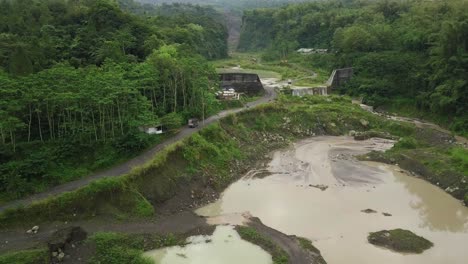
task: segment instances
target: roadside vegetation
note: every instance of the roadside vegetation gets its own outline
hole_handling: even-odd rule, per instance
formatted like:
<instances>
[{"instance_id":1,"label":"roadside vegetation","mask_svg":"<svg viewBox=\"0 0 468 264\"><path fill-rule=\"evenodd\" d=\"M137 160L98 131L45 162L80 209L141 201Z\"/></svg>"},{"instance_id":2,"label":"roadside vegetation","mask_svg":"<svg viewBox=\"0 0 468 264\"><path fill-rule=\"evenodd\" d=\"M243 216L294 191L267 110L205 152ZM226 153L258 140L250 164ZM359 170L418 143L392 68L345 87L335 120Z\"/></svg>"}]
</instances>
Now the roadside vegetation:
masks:
<instances>
[{"instance_id":1,"label":"roadside vegetation","mask_svg":"<svg viewBox=\"0 0 468 264\"><path fill-rule=\"evenodd\" d=\"M439 123L462 135L468 135L468 94L468 68L467 59L468 49L466 42L468 32L467 23L468 2L461 0L435 1L405 1L391 0L363 1L355 0L343 1L335 0L293 4L278 8L268 8L249 10L244 12L242 29L238 51L249 52L261 52L265 63L269 61L294 61L296 49L303 48L328 49L328 54L312 54L303 57L309 67L320 68L330 71L334 68L353 67L355 75L352 81L337 92L363 98L365 103L394 112L428 119Z\"/></svg>"}]
</instances>

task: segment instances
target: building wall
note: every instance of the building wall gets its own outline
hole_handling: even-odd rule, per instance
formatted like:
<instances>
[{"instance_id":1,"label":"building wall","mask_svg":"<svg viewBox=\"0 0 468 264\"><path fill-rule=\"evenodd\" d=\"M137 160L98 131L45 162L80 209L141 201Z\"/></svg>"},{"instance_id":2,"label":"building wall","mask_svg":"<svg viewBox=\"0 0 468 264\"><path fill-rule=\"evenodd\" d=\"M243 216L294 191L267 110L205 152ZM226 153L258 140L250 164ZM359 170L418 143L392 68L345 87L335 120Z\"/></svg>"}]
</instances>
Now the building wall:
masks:
<instances>
[{"instance_id":1,"label":"building wall","mask_svg":"<svg viewBox=\"0 0 468 264\"><path fill-rule=\"evenodd\" d=\"M342 69L337 69L333 71L328 81L327 80L327 85L329 88L329 92L330 94L333 89L335 89L339 87L347 82L352 79L353 73L353 68L344 68Z\"/></svg>"},{"instance_id":2,"label":"building wall","mask_svg":"<svg viewBox=\"0 0 468 264\"><path fill-rule=\"evenodd\" d=\"M327 95L327 87L325 86L321 87L305 88L292 89L292 95L295 96L314 95Z\"/></svg>"},{"instance_id":3,"label":"building wall","mask_svg":"<svg viewBox=\"0 0 468 264\"><path fill-rule=\"evenodd\" d=\"M255 95L260 94L264 92L264 88L258 75L257 74L235 73L225 73L221 74L220 73L221 89L227 89L232 88L238 93L244 93L250 95Z\"/></svg>"}]
</instances>

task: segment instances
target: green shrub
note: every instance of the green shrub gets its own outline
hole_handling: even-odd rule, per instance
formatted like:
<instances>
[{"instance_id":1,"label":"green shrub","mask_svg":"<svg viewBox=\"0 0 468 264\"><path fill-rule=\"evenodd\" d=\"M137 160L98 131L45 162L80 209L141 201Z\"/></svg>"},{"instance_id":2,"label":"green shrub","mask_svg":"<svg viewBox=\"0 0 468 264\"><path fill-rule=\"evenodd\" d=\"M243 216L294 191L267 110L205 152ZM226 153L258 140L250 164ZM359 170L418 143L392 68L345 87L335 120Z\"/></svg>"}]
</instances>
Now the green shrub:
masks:
<instances>
[{"instance_id":1,"label":"green shrub","mask_svg":"<svg viewBox=\"0 0 468 264\"><path fill-rule=\"evenodd\" d=\"M143 264L149 264L154 262L142 256L142 252L164 247L168 247L177 245L181 245L184 243L184 239L178 238L171 234L163 236L157 235L131 235L108 232L100 232L95 234L87 240L87 243L92 243L95 245L96 251L92 259L91 263L96 264L118 264L122 263Z\"/></svg>"},{"instance_id":2,"label":"green shrub","mask_svg":"<svg viewBox=\"0 0 468 264\"><path fill-rule=\"evenodd\" d=\"M35 250L30 250L18 251L13 253L9 253L2 255L0 255L0 264L48 264L49 262L49 257L48 250L44 249L33 249Z\"/></svg>"},{"instance_id":3,"label":"green shrub","mask_svg":"<svg viewBox=\"0 0 468 264\"><path fill-rule=\"evenodd\" d=\"M406 149L414 149L418 147L418 145L419 145L417 140L411 137L403 137L405 138L401 138L395 145L395 148Z\"/></svg>"},{"instance_id":4,"label":"green shrub","mask_svg":"<svg viewBox=\"0 0 468 264\"><path fill-rule=\"evenodd\" d=\"M408 230L400 229L395 229L393 230L385 230L377 232L370 233L368 237L368 241L374 245L381 246L394 250L398 252L415 253L421 253L426 250L432 247L433 243L424 238L417 235Z\"/></svg>"},{"instance_id":5,"label":"green shrub","mask_svg":"<svg viewBox=\"0 0 468 264\"><path fill-rule=\"evenodd\" d=\"M97 233L90 239L95 243L96 249L95 255L91 261L91 263L96 264L118 264L122 263L143 264L150 264L153 262L142 256L143 248L138 248L138 245L133 241L129 241L128 237L124 235L113 233Z\"/></svg>"},{"instance_id":6,"label":"green shrub","mask_svg":"<svg viewBox=\"0 0 468 264\"><path fill-rule=\"evenodd\" d=\"M460 147L455 147L457 148L452 148L450 151L450 155L452 160L462 173L468 178L468 150L464 148Z\"/></svg>"}]
</instances>

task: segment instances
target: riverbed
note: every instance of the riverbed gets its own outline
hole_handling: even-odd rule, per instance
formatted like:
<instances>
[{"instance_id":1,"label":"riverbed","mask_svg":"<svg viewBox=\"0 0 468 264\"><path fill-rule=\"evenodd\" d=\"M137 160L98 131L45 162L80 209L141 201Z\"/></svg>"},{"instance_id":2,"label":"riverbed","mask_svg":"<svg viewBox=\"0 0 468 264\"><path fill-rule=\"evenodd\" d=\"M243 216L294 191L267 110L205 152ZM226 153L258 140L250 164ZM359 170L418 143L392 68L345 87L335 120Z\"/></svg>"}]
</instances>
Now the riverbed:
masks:
<instances>
[{"instance_id":1,"label":"riverbed","mask_svg":"<svg viewBox=\"0 0 468 264\"><path fill-rule=\"evenodd\" d=\"M217 202L197 210L198 215L211 216L248 212L252 215L260 218L264 224L287 234L302 236L311 239L320 250L326 261L331 264L354 263L444 263L463 264L468 258L468 209L455 199L437 187L410 175L396 166L358 161L353 157L358 154L364 154L372 150L385 150L391 148L394 142L382 139L373 139L365 141L355 141L349 137L332 137L327 136L312 138L298 142L289 148L274 152L270 163L250 172L240 180L231 185ZM434 247L421 254L402 254L373 246L367 242L367 233L392 228L401 228L408 229L434 242ZM372 209L376 213L364 213L364 209Z\"/></svg>"}]
</instances>

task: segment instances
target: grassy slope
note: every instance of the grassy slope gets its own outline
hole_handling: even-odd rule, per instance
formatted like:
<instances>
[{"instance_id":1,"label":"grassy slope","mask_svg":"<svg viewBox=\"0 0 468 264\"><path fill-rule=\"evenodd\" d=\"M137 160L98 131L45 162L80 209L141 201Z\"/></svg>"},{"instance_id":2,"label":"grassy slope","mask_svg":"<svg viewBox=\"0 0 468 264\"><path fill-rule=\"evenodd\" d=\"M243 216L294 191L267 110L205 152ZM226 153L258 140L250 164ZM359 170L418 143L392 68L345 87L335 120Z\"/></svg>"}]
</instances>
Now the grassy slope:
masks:
<instances>
[{"instance_id":1,"label":"grassy slope","mask_svg":"<svg viewBox=\"0 0 468 264\"><path fill-rule=\"evenodd\" d=\"M449 129L454 133L464 137L468 137L468 133L454 132L453 121L453 117L450 115L433 113L431 112L422 110L418 108L415 100L408 98L394 98L389 103L379 107L379 110L405 117L416 118L429 121L439 125L444 128Z\"/></svg>"},{"instance_id":2,"label":"grassy slope","mask_svg":"<svg viewBox=\"0 0 468 264\"><path fill-rule=\"evenodd\" d=\"M457 199L464 200L465 204L468 205L468 150L464 148L450 144L444 141L444 137L440 138L442 134L434 130L426 129L414 129L403 134L399 142L390 150L384 153L380 153L374 152L369 155L363 156L363 159L374 160L389 163L399 164L399 166L420 176L426 180L440 187Z\"/></svg>"},{"instance_id":3,"label":"grassy slope","mask_svg":"<svg viewBox=\"0 0 468 264\"><path fill-rule=\"evenodd\" d=\"M238 226L236 229L242 239L248 241L261 247L272 255L273 261L274 264L285 264L289 263L289 259L287 253L274 243L268 238L264 236L257 232L256 228L242 226Z\"/></svg>"},{"instance_id":4,"label":"grassy slope","mask_svg":"<svg viewBox=\"0 0 468 264\"><path fill-rule=\"evenodd\" d=\"M298 81L293 84L301 86L316 86L323 85L329 76L329 72L326 70L321 68L315 67L314 70L317 74L317 78L311 78L313 73L307 60L307 59L301 56L293 56L290 62L286 63L278 61L263 61L261 58L261 54L257 53L233 53L230 58L213 62L218 72L232 72L232 67L241 66L242 69L234 71L243 72L248 72L257 73L262 78L294 79Z\"/></svg>"},{"instance_id":5,"label":"grassy slope","mask_svg":"<svg viewBox=\"0 0 468 264\"><path fill-rule=\"evenodd\" d=\"M145 251L153 249L178 245L182 245L186 242L182 237L178 237L173 235L162 236L156 235L128 235L116 233L97 233L90 238L85 242L94 245L95 251L90 263L97 264L101 263L112 264L128 263L139 264L151 264L153 261L144 257L142 254Z\"/></svg>"},{"instance_id":6,"label":"grassy slope","mask_svg":"<svg viewBox=\"0 0 468 264\"><path fill-rule=\"evenodd\" d=\"M28 181L21 180L7 187L7 191L0 193L0 204L13 200L21 198L31 194L45 191L51 187L75 180L123 162L134 157L146 148L157 144L171 136L171 133L160 135L150 135L142 134L140 138L136 139L125 138L108 142L103 142L84 145L78 142L70 142L22 143L18 148L18 160L10 162L10 166L14 166L19 173L27 173L35 175L37 179L33 178ZM139 146L121 144L125 140Z\"/></svg>"},{"instance_id":7,"label":"grassy slope","mask_svg":"<svg viewBox=\"0 0 468 264\"><path fill-rule=\"evenodd\" d=\"M0 255L0 264L45 264L49 263L49 259L48 252L46 249L35 249L31 250L27 250L10 253L4 254L5 255Z\"/></svg>"}]
</instances>

